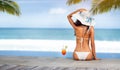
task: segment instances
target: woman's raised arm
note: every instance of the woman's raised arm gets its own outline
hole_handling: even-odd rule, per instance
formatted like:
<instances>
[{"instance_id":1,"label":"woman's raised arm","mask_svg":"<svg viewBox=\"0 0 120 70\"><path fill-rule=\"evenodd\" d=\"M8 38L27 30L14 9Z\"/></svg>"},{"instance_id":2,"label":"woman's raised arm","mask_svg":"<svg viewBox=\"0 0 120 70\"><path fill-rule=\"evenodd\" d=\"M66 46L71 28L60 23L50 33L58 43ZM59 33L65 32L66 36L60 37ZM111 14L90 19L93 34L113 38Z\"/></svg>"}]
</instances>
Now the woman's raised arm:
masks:
<instances>
[{"instance_id":1,"label":"woman's raised arm","mask_svg":"<svg viewBox=\"0 0 120 70\"><path fill-rule=\"evenodd\" d=\"M67 16L68 19L70 24L71 24L74 29L78 28L77 27L74 23L74 21L72 19L72 15L78 12L80 12L85 10L87 9L79 9L71 13Z\"/></svg>"},{"instance_id":2,"label":"woman's raised arm","mask_svg":"<svg viewBox=\"0 0 120 70\"><path fill-rule=\"evenodd\" d=\"M71 13L67 16L69 22L72 26L75 30L77 28L73 20L72 19L72 15L77 12L79 12L77 11L79 10L75 11Z\"/></svg>"}]
</instances>

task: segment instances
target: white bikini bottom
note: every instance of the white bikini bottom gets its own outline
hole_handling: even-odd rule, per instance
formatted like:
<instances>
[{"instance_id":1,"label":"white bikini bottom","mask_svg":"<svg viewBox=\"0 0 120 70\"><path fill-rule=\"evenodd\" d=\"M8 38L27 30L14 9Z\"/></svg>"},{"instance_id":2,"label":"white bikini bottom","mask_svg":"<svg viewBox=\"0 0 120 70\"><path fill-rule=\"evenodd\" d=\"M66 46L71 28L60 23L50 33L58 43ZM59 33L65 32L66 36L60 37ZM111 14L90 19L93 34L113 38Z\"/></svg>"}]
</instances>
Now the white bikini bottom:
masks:
<instances>
[{"instance_id":1,"label":"white bikini bottom","mask_svg":"<svg viewBox=\"0 0 120 70\"><path fill-rule=\"evenodd\" d=\"M79 59L80 60L85 60L89 54L91 52L75 52Z\"/></svg>"}]
</instances>

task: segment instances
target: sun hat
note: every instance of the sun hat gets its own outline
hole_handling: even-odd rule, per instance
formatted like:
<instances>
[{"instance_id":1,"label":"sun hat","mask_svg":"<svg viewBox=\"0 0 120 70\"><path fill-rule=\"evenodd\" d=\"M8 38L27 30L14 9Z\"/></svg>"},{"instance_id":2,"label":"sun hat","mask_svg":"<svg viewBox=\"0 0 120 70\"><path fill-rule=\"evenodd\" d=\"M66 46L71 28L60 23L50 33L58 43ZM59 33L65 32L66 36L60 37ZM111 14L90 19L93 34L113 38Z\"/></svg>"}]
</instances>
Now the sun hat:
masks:
<instances>
[{"instance_id":1,"label":"sun hat","mask_svg":"<svg viewBox=\"0 0 120 70\"><path fill-rule=\"evenodd\" d=\"M71 16L73 17L80 21L83 25L92 26L94 26L95 25L94 18L92 18L90 13L86 10L79 12L77 12Z\"/></svg>"}]
</instances>

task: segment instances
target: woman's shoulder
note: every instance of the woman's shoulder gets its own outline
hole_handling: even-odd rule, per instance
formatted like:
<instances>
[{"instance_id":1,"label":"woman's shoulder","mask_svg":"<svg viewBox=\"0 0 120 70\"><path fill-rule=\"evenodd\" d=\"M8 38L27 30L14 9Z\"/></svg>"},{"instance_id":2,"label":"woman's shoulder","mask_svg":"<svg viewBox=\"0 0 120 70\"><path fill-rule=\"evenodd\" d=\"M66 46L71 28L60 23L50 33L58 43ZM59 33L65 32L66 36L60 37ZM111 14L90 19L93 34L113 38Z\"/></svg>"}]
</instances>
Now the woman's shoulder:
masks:
<instances>
[{"instance_id":1,"label":"woman's shoulder","mask_svg":"<svg viewBox=\"0 0 120 70\"><path fill-rule=\"evenodd\" d=\"M90 26L91 29L94 29L94 26Z\"/></svg>"},{"instance_id":2,"label":"woman's shoulder","mask_svg":"<svg viewBox=\"0 0 120 70\"><path fill-rule=\"evenodd\" d=\"M90 32L94 32L94 27L92 26L90 26Z\"/></svg>"}]
</instances>

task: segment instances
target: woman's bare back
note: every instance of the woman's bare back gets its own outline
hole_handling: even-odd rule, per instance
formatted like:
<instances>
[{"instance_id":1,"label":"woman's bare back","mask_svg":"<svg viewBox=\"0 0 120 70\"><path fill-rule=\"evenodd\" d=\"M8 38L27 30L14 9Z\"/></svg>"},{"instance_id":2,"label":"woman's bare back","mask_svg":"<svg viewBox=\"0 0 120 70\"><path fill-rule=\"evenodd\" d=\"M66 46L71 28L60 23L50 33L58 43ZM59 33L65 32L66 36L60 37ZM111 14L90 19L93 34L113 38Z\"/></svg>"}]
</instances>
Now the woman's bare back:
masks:
<instances>
[{"instance_id":1,"label":"woman's bare back","mask_svg":"<svg viewBox=\"0 0 120 70\"><path fill-rule=\"evenodd\" d=\"M76 36L76 49L74 50L81 51L89 51L90 50L89 46L90 32L88 28L89 27L84 26L80 26L75 30Z\"/></svg>"},{"instance_id":2,"label":"woman's bare back","mask_svg":"<svg viewBox=\"0 0 120 70\"><path fill-rule=\"evenodd\" d=\"M74 51L74 55L73 53L74 57L74 59L78 59L78 57L75 52L88 52L89 53L87 57L85 58L90 60L91 58L92 60L92 53L89 46L90 32L87 26L80 26L75 30L76 36L76 47Z\"/></svg>"}]
</instances>

